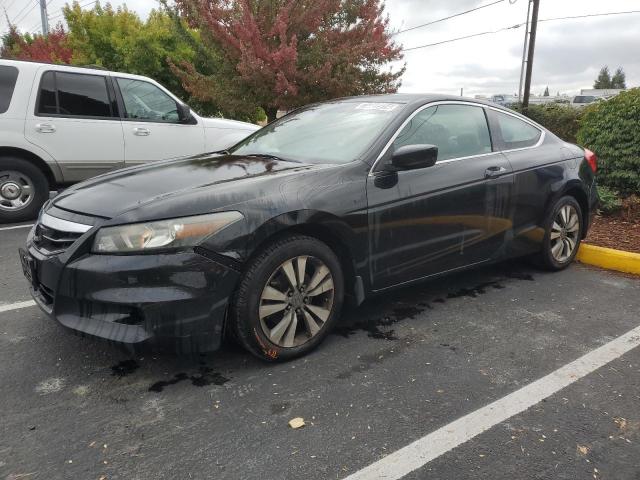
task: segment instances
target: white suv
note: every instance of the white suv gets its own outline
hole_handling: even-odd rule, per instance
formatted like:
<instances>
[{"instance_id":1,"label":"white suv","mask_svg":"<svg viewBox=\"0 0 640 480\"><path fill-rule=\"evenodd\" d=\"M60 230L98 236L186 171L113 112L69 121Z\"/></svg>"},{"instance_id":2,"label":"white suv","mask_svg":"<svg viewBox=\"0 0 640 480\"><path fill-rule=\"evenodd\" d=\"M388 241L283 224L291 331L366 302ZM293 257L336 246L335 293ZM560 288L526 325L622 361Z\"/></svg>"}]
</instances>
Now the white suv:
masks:
<instances>
[{"instance_id":1,"label":"white suv","mask_svg":"<svg viewBox=\"0 0 640 480\"><path fill-rule=\"evenodd\" d=\"M8 60L0 60L0 222L27 220L36 216L39 209L49 196L49 191L115 169L142 163L221 150L231 146L259 128L253 124L218 118L201 118L157 82L145 77L88 68Z\"/></svg>"}]
</instances>

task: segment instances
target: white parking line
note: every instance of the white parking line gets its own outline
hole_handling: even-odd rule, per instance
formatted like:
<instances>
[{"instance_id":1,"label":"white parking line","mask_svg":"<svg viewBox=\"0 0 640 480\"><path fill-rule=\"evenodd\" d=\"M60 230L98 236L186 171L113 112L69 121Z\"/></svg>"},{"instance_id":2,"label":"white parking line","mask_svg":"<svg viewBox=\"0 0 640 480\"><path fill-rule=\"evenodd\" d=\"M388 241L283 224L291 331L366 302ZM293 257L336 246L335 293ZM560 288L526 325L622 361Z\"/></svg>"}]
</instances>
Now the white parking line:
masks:
<instances>
[{"instance_id":1,"label":"white parking line","mask_svg":"<svg viewBox=\"0 0 640 480\"><path fill-rule=\"evenodd\" d=\"M522 412L640 345L640 326L530 384L488 405L468 414L441 428L425 436L349 476L344 480L364 480L377 479L392 480L399 479L429 462L513 416Z\"/></svg>"},{"instance_id":2,"label":"white parking line","mask_svg":"<svg viewBox=\"0 0 640 480\"><path fill-rule=\"evenodd\" d=\"M29 224L27 225L20 225L5 227L0 227L0 231L7 230L20 229L25 228L29 228L33 226L35 224Z\"/></svg>"},{"instance_id":3,"label":"white parking line","mask_svg":"<svg viewBox=\"0 0 640 480\"><path fill-rule=\"evenodd\" d=\"M19 302L10 304L0 305L0 313L10 311L21 309L29 307L34 306L36 305L34 301L33 300L29 300L27 301Z\"/></svg>"}]
</instances>

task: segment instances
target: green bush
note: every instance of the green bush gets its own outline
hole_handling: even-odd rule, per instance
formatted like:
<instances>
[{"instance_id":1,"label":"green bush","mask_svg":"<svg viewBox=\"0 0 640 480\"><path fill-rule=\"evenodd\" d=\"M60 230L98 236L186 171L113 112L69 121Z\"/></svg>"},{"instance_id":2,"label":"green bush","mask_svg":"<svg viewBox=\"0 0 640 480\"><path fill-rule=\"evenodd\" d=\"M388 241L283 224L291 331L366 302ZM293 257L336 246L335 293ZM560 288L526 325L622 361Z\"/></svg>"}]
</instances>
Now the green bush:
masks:
<instances>
[{"instance_id":1,"label":"green bush","mask_svg":"<svg viewBox=\"0 0 640 480\"><path fill-rule=\"evenodd\" d=\"M531 105L523 111L520 106L513 108L548 129L567 142L576 143L576 137L579 126L579 121L582 111L569 105L557 104L546 104L542 105Z\"/></svg>"},{"instance_id":2,"label":"green bush","mask_svg":"<svg viewBox=\"0 0 640 480\"><path fill-rule=\"evenodd\" d=\"M640 193L640 87L624 92L609 100L596 103L586 108L579 123L578 143L595 152L598 157L598 184L617 190L623 195L635 193Z\"/></svg>"},{"instance_id":3,"label":"green bush","mask_svg":"<svg viewBox=\"0 0 640 480\"><path fill-rule=\"evenodd\" d=\"M609 188L601 185L598 189L600 200L599 210L605 214L610 214L616 212L622 208L622 201L620 197L618 192Z\"/></svg>"}]
</instances>

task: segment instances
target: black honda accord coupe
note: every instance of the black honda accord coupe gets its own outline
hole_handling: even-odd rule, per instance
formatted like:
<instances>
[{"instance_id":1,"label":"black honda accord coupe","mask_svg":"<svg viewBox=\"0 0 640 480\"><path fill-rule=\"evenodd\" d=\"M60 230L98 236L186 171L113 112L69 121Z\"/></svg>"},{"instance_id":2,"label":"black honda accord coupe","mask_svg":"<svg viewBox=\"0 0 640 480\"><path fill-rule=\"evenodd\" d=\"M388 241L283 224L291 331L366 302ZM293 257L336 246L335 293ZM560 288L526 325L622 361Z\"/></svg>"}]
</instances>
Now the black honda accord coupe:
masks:
<instances>
[{"instance_id":1,"label":"black honda accord coupe","mask_svg":"<svg viewBox=\"0 0 640 480\"><path fill-rule=\"evenodd\" d=\"M475 266L519 256L532 255L544 267L557 271L572 263L598 200L594 179L597 159L593 153L565 142L531 120L496 105L456 97L399 94L340 99L300 108L263 128L227 151L135 167L100 176L72 187L44 206L20 256L37 304L62 325L83 334L126 344L164 344L185 352L216 350L227 331L251 353L268 360L286 360L306 353L318 345L339 321L343 304L357 305L374 294Z\"/></svg>"}]
</instances>

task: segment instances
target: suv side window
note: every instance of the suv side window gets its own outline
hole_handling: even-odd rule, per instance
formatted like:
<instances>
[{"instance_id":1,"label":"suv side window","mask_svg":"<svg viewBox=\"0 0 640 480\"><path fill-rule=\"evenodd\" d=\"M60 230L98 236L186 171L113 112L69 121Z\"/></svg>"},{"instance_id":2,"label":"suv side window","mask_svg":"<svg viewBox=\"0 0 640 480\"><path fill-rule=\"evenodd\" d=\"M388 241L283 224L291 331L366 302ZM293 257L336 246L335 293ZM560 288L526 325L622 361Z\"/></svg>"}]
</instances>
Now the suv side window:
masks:
<instances>
[{"instance_id":1,"label":"suv side window","mask_svg":"<svg viewBox=\"0 0 640 480\"><path fill-rule=\"evenodd\" d=\"M494 110L492 114L495 121L493 126L498 128L498 133L502 141L502 150L508 150L530 147L536 145L542 134L541 130L533 126L514 116L498 112Z\"/></svg>"},{"instance_id":2,"label":"suv side window","mask_svg":"<svg viewBox=\"0 0 640 480\"><path fill-rule=\"evenodd\" d=\"M0 66L0 114L4 113L8 110L11 100L18 76L18 68L11 66Z\"/></svg>"},{"instance_id":3,"label":"suv side window","mask_svg":"<svg viewBox=\"0 0 640 480\"><path fill-rule=\"evenodd\" d=\"M117 83L123 99L125 110L125 118L146 121L165 123L179 123L179 119L176 101L159 88L151 83L134 79L117 78Z\"/></svg>"},{"instance_id":4,"label":"suv side window","mask_svg":"<svg viewBox=\"0 0 640 480\"><path fill-rule=\"evenodd\" d=\"M413 117L395 140L393 145L394 149L407 145L422 144L430 144L438 147L438 161L484 154L492 151L491 139L486 117L483 108L469 105L448 105L444 104L426 108Z\"/></svg>"},{"instance_id":5,"label":"suv side window","mask_svg":"<svg viewBox=\"0 0 640 480\"><path fill-rule=\"evenodd\" d=\"M37 111L38 115L53 115L67 117L113 117L112 105L109 95L106 77L99 75L49 71L43 74L41 81Z\"/></svg>"}]
</instances>

